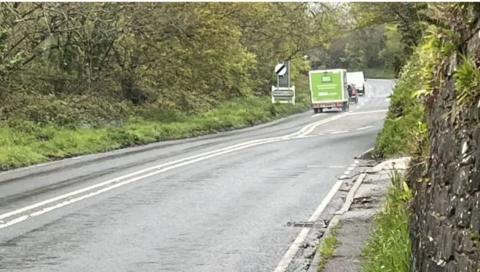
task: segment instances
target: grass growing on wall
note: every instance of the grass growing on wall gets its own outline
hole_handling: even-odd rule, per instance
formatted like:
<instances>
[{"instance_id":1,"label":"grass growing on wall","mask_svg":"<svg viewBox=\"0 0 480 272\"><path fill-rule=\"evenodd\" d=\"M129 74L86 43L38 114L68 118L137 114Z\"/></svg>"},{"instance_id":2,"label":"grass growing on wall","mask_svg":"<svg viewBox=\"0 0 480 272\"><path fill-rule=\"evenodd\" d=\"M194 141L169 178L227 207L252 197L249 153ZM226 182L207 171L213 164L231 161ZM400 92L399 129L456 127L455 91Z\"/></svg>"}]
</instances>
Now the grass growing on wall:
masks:
<instances>
[{"instance_id":1,"label":"grass growing on wall","mask_svg":"<svg viewBox=\"0 0 480 272\"><path fill-rule=\"evenodd\" d=\"M411 155L419 151L419 146L423 143L427 143L428 133L428 129L425 119L425 114L424 99L432 94L433 90L432 81L435 69L442 59L451 54L453 47L451 43L439 39L441 33L445 36L451 34L442 32L436 28L432 27L428 32L420 46L416 49L409 62L404 66L397 84L391 97L390 105L386 120L382 131L377 138L375 149L376 155L380 157L390 157L402 155Z\"/></svg>"}]
</instances>

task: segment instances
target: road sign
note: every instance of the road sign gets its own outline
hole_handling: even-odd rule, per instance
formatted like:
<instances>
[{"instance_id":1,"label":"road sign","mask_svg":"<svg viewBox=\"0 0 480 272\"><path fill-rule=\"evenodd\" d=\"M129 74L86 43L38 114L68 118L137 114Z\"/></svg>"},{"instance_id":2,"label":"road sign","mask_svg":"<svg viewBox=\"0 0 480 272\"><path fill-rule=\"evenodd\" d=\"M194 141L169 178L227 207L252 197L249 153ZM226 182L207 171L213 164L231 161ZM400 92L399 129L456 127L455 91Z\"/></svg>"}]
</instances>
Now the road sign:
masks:
<instances>
[{"instance_id":1,"label":"road sign","mask_svg":"<svg viewBox=\"0 0 480 272\"><path fill-rule=\"evenodd\" d=\"M275 67L275 72L277 76L277 87L291 87L290 84L290 61L285 61L285 62L278 64Z\"/></svg>"},{"instance_id":2,"label":"road sign","mask_svg":"<svg viewBox=\"0 0 480 272\"><path fill-rule=\"evenodd\" d=\"M280 63L275 66L275 72L277 75L278 76L283 76L287 73L287 69L288 69L286 64L284 63Z\"/></svg>"},{"instance_id":3,"label":"road sign","mask_svg":"<svg viewBox=\"0 0 480 272\"><path fill-rule=\"evenodd\" d=\"M273 103L286 103L295 104L295 86L289 87L280 87L272 86L271 94L272 102Z\"/></svg>"},{"instance_id":4,"label":"road sign","mask_svg":"<svg viewBox=\"0 0 480 272\"><path fill-rule=\"evenodd\" d=\"M271 96L272 94L272 103L288 103L295 104L295 86L291 86L290 77L290 61L286 61L276 65L274 71L277 76L277 85L272 87Z\"/></svg>"}]
</instances>

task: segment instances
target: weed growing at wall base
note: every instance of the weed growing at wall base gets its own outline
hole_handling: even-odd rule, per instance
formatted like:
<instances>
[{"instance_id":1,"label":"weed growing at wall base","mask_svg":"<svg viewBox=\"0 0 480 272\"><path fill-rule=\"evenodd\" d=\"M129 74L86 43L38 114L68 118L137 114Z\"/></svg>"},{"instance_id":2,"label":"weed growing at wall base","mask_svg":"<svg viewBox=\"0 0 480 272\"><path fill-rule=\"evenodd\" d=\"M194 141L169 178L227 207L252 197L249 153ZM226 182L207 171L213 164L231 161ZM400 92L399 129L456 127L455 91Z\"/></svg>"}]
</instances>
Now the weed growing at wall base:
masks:
<instances>
[{"instance_id":1,"label":"weed growing at wall base","mask_svg":"<svg viewBox=\"0 0 480 272\"><path fill-rule=\"evenodd\" d=\"M392 185L388 193L386 207L375 219L376 227L369 242L363 252L364 259L363 268L363 272L406 272L410 271L411 255L411 243L409 235L409 218L408 203L412 197L412 193L405 181L396 171L392 176Z\"/></svg>"},{"instance_id":2,"label":"weed growing at wall base","mask_svg":"<svg viewBox=\"0 0 480 272\"><path fill-rule=\"evenodd\" d=\"M339 229L341 228L341 223L338 223L337 225L332 228L330 233L329 233L328 237L326 237L322 244L318 249L318 250L320 254L320 262L318 266L317 272L321 272L325 269L328 262L333 256L337 247L338 247L338 240L337 238Z\"/></svg>"}]
</instances>

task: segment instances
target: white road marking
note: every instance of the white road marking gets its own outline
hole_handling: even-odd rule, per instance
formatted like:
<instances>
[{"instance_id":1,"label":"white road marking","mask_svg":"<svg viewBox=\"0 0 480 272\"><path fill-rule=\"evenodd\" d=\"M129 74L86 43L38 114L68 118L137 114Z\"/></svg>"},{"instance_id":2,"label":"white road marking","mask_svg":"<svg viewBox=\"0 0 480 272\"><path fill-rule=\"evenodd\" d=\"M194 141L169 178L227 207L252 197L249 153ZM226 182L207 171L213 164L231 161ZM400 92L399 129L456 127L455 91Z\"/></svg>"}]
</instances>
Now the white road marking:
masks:
<instances>
[{"instance_id":1,"label":"white road marking","mask_svg":"<svg viewBox=\"0 0 480 272\"><path fill-rule=\"evenodd\" d=\"M302 229L297 237L284 255L275 269L274 272L284 272L297 253L299 249L303 244L309 232L310 228L303 227ZM309 219L309 222L313 222L317 221L322 213L341 186L344 181L338 180L331 189L327 195L323 200Z\"/></svg>"},{"instance_id":2,"label":"white road marking","mask_svg":"<svg viewBox=\"0 0 480 272\"><path fill-rule=\"evenodd\" d=\"M339 114L334 116L333 116L310 124L303 127L303 128L296 132L285 136L282 138L287 138L301 136L310 134L315 128L323 124L339 119L347 115L345 114Z\"/></svg>"},{"instance_id":3,"label":"white road marking","mask_svg":"<svg viewBox=\"0 0 480 272\"><path fill-rule=\"evenodd\" d=\"M27 218L28 220L28 216L27 215L23 215L25 216L18 217L10 221L6 222L1 225L0 224L0 229L19 223L26 220Z\"/></svg>"},{"instance_id":4,"label":"white road marking","mask_svg":"<svg viewBox=\"0 0 480 272\"><path fill-rule=\"evenodd\" d=\"M101 189L81 196L64 201L52 206L50 206L39 211L33 212L27 215L27 218L36 216L82 200L130 183L176 168L187 165L213 157L229 153L247 148L253 146L265 143L267 143L267 141L251 143L248 145L241 145L234 148L226 149L219 152L207 152L205 156L192 156L182 160L177 160L178 164L166 163L158 166L145 169L117 178L81 189L62 195L40 202L6 213L0 215L0 219L11 217L15 215L35 209L50 203L66 199L84 192L90 191L99 187L114 183L113 185ZM131 177L137 174L147 172L146 170L156 169L161 168L158 170L120 182L118 182L127 177ZM0 225L0 229L4 228L17 223L17 218L6 222ZM273 140L269 140L268 142L273 142ZM160 168L163 166L167 166L168 167Z\"/></svg>"},{"instance_id":5,"label":"white road marking","mask_svg":"<svg viewBox=\"0 0 480 272\"><path fill-rule=\"evenodd\" d=\"M345 130L341 131L336 131L329 133L333 135L336 134L338 134L347 133L351 131Z\"/></svg>"},{"instance_id":6,"label":"white road marking","mask_svg":"<svg viewBox=\"0 0 480 272\"><path fill-rule=\"evenodd\" d=\"M363 152L359 157L362 157L366 154L374 149L373 147ZM358 164L360 162L358 160L354 161Z\"/></svg>"},{"instance_id":7,"label":"white road marking","mask_svg":"<svg viewBox=\"0 0 480 272\"><path fill-rule=\"evenodd\" d=\"M342 169L346 167L343 165L307 165L307 168L325 168L338 169Z\"/></svg>"},{"instance_id":8,"label":"white road marking","mask_svg":"<svg viewBox=\"0 0 480 272\"><path fill-rule=\"evenodd\" d=\"M366 126L358 128L356 129L358 130L363 130L368 129L373 127L375 126L368 125L370 126Z\"/></svg>"},{"instance_id":9,"label":"white road marking","mask_svg":"<svg viewBox=\"0 0 480 272\"><path fill-rule=\"evenodd\" d=\"M113 183L120 181L124 179L153 170L180 163L201 157L207 156L213 154L219 153L230 150L234 151L252 146L252 144L256 145L269 142L272 140L262 139L264 140L256 140L243 143L211 151L177 160L170 162L161 164L151 167L140 170L129 174L112 179L90 186L43 201L24 207L23 208L6 213L0 215L0 219L2 219L33 209L37 208L41 206L73 196L87 191Z\"/></svg>"},{"instance_id":10,"label":"white road marking","mask_svg":"<svg viewBox=\"0 0 480 272\"><path fill-rule=\"evenodd\" d=\"M303 135L302 136L298 136L291 138L288 139L301 139L315 137L319 135Z\"/></svg>"},{"instance_id":11,"label":"white road marking","mask_svg":"<svg viewBox=\"0 0 480 272\"><path fill-rule=\"evenodd\" d=\"M347 114L352 115L359 115L364 114L379 113L383 113L388 112L388 109L384 109L386 110L378 110L366 111L350 112Z\"/></svg>"}]
</instances>

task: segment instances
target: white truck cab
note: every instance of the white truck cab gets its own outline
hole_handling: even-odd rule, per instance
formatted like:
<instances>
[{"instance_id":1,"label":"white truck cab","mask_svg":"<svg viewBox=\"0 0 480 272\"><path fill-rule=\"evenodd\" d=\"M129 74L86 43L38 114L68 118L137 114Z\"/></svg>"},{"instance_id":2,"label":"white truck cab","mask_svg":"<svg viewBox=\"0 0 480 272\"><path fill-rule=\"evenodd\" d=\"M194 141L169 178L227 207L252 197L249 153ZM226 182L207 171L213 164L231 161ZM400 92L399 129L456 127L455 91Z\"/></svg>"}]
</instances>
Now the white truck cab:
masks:
<instances>
[{"instance_id":1,"label":"white truck cab","mask_svg":"<svg viewBox=\"0 0 480 272\"><path fill-rule=\"evenodd\" d=\"M360 95L365 95L365 80L364 75L362 71L357 71L359 72L347 72L347 76L346 74L347 79L347 83L353 85L359 94Z\"/></svg>"}]
</instances>

